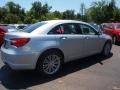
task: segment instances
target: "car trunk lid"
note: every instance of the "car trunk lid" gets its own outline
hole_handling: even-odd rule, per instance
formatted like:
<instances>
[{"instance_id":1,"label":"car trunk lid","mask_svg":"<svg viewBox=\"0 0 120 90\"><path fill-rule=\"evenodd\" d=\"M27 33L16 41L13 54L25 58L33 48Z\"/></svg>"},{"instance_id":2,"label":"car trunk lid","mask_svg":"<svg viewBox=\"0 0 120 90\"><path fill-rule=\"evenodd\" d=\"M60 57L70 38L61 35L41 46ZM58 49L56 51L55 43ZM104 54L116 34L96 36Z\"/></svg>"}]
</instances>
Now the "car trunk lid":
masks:
<instances>
[{"instance_id":1,"label":"car trunk lid","mask_svg":"<svg viewBox=\"0 0 120 90\"><path fill-rule=\"evenodd\" d=\"M11 46L20 47L24 45L26 44L24 43L27 43L30 39L29 40L30 36L30 33L22 32L13 32L9 33L6 33L5 37L4 41L5 39L4 43L4 47L7 49L11 47Z\"/></svg>"}]
</instances>

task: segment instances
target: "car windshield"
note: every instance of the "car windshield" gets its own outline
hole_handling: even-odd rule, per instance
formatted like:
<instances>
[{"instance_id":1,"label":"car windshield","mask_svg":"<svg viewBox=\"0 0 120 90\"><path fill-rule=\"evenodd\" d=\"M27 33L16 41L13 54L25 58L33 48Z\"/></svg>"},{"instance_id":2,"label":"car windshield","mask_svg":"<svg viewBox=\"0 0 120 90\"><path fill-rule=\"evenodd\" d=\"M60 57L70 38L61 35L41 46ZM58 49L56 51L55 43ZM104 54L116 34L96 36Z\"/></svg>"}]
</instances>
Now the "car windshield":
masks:
<instances>
[{"instance_id":1,"label":"car windshield","mask_svg":"<svg viewBox=\"0 0 120 90\"><path fill-rule=\"evenodd\" d=\"M100 30L100 26L99 25L94 23L90 23L91 27L92 25L98 32Z\"/></svg>"},{"instance_id":2,"label":"car windshield","mask_svg":"<svg viewBox=\"0 0 120 90\"><path fill-rule=\"evenodd\" d=\"M26 32L30 33L39 27L47 23L43 22L39 22L34 24L33 24L23 29L24 32Z\"/></svg>"},{"instance_id":3,"label":"car windshield","mask_svg":"<svg viewBox=\"0 0 120 90\"><path fill-rule=\"evenodd\" d=\"M120 31L120 23L116 25L116 29L119 29Z\"/></svg>"}]
</instances>

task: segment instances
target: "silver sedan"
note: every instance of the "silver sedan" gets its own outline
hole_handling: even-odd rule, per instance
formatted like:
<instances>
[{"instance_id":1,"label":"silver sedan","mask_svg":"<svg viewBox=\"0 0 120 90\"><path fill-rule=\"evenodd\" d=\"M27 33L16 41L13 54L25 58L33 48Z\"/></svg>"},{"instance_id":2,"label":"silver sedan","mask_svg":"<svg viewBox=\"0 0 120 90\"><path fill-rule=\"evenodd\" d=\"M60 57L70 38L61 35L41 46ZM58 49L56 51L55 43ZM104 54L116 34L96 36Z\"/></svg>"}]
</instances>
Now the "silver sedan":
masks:
<instances>
[{"instance_id":1,"label":"silver sedan","mask_svg":"<svg viewBox=\"0 0 120 90\"><path fill-rule=\"evenodd\" d=\"M84 22L77 21L71 20L52 20L48 21L44 21L36 23L26 28L25 28L24 32L15 32L7 33L5 38L5 42L2 46L1 49L2 59L5 64L9 65L12 69L17 70L33 69L37 69L38 71L44 75L53 75L57 73L61 67L63 63L69 62L69 61L78 59L79 58L83 58L91 55L100 53L105 56L109 55L111 50L112 45L111 42L111 37L109 36L96 31L95 28Z\"/></svg>"}]
</instances>

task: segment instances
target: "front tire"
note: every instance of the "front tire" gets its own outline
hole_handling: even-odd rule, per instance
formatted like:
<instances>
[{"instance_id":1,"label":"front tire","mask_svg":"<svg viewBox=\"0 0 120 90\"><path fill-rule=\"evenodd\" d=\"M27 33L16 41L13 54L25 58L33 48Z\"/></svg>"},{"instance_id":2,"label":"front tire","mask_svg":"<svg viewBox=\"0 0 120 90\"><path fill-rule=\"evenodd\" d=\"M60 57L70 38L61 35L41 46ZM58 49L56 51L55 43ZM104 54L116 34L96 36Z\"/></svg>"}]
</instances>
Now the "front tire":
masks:
<instances>
[{"instance_id":1,"label":"front tire","mask_svg":"<svg viewBox=\"0 0 120 90\"><path fill-rule=\"evenodd\" d=\"M102 52L103 56L109 56L111 51L112 44L110 42L106 42L105 44Z\"/></svg>"},{"instance_id":2,"label":"front tire","mask_svg":"<svg viewBox=\"0 0 120 90\"><path fill-rule=\"evenodd\" d=\"M118 37L114 36L112 38L112 43L115 44L117 43L117 38Z\"/></svg>"},{"instance_id":3,"label":"front tire","mask_svg":"<svg viewBox=\"0 0 120 90\"><path fill-rule=\"evenodd\" d=\"M58 73L58 72L60 69L62 65L62 58L63 60L62 55L61 56L58 52L50 50L51 51L48 51L42 54L42 55L39 59L37 65L37 71L41 73L42 75L47 76L51 76L57 73Z\"/></svg>"}]
</instances>

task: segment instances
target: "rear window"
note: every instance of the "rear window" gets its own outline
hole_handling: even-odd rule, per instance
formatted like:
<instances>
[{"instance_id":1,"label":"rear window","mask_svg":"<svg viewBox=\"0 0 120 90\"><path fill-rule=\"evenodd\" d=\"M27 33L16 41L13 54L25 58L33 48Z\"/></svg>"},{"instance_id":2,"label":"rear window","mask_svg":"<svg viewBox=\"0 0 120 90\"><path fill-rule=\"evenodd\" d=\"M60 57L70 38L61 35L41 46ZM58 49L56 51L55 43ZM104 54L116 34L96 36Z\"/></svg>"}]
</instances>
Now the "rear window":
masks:
<instances>
[{"instance_id":1,"label":"rear window","mask_svg":"<svg viewBox=\"0 0 120 90\"><path fill-rule=\"evenodd\" d=\"M116 29L120 29L120 24L117 24L116 27Z\"/></svg>"},{"instance_id":2,"label":"rear window","mask_svg":"<svg viewBox=\"0 0 120 90\"><path fill-rule=\"evenodd\" d=\"M30 33L41 26L45 25L47 23L43 22L40 22L33 24L23 29L24 32L26 32Z\"/></svg>"}]
</instances>

